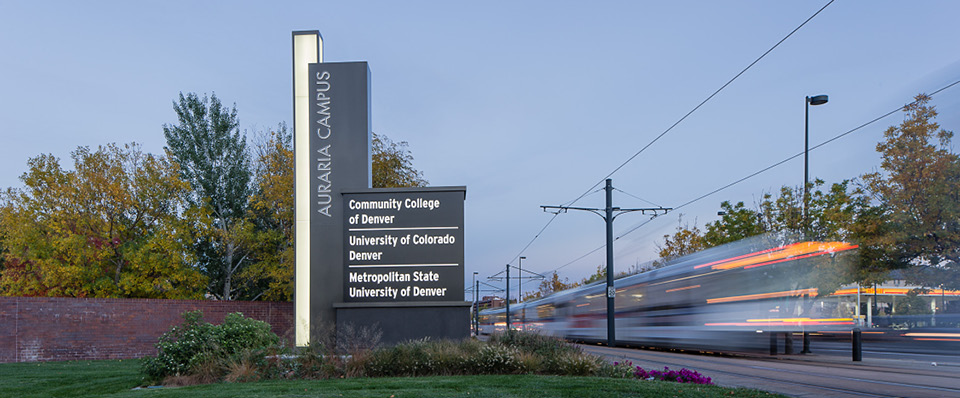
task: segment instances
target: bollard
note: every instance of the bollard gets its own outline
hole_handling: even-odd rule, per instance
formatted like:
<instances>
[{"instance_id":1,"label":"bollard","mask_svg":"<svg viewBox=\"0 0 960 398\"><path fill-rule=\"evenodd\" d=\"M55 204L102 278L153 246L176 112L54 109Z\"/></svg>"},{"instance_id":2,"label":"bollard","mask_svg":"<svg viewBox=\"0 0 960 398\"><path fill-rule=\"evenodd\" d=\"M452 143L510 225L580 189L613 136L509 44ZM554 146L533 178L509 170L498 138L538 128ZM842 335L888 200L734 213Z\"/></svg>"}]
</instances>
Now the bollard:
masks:
<instances>
[{"instance_id":1,"label":"bollard","mask_svg":"<svg viewBox=\"0 0 960 398\"><path fill-rule=\"evenodd\" d=\"M784 352L785 354L790 355L794 354L793 343L793 334L790 332L786 332L788 333L784 333Z\"/></svg>"},{"instance_id":2,"label":"bollard","mask_svg":"<svg viewBox=\"0 0 960 398\"><path fill-rule=\"evenodd\" d=\"M777 355L778 351L777 342L777 337L776 333L772 332L770 334L770 355Z\"/></svg>"},{"instance_id":3,"label":"bollard","mask_svg":"<svg viewBox=\"0 0 960 398\"><path fill-rule=\"evenodd\" d=\"M808 354L812 353L811 349L810 348L810 337L809 332L803 332L803 347L801 353L802 354Z\"/></svg>"},{"instance_id":4,"label":"bollard","mask_svg":"<svg viewBox=\"0 0 960 398\"><path fill-rule=\"evenodd\" d=\"M852 361L862 361L862 345L861 330L858 328L854 328L852 334L853 334L852 341Z\"/></svg>"}]
</instances>

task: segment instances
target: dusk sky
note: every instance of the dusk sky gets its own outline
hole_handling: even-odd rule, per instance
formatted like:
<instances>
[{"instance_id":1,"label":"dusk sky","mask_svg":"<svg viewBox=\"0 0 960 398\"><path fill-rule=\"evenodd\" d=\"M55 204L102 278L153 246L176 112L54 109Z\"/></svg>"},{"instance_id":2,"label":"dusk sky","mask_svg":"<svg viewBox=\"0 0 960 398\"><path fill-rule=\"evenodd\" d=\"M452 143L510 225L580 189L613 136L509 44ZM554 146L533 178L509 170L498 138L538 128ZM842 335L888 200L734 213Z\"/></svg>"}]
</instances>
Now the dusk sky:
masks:
<instances>
[{"instance_id":1,"label":"dusk sky","mask_svg":"<svg viewBox=\"0 0 960 398\"><path fill-rule=\"evenodd\" d=\"M325 61L367 61L371 70L373 131L408 143L416 166L433 186L466 185L466 281L477 271L484 279L525 255L524 267L541 273L560 268L560 276L579 281L605 262L603 250L571 262L604 244L603 220L583 211L559 215L528 248L524 249L552 217L538 206L562 204L600 187L602 180L823 7L830 1L509 1L455 2L373 1L34 2L0 1L0 187L19 187L29 158L48 152L60 158L66 168L76 147L137 142L149 153L163 153L163 124L177 123L172 103L180 92L215 93L223 102L237 106L242 130L250 136L284 122L292 126L291 31L319 30L323 36ZM810 145L819 144L908 103L919 93L930 93L960 80L960 1L861 1L839 0L831 4L704 105L612 175L616 207L676 207L803 151L804 96L827 93L830 102L810 109ZM803 184L802 156L646 224L616 242L616 270L656 259L655 245L682 221L701 227L716 219L721 200L742 201L752 207L764 193ZM875 147L885 129L904 120L899 112L811 152L810 175L831 183L854 178L880 167ZM960 132L960 83L933 97L943 128ZM616 219L617 236L650 219L629 213ZM603 207L603 194L597 191L577 201L576 206Z\"/></svg>"}]
</instances>

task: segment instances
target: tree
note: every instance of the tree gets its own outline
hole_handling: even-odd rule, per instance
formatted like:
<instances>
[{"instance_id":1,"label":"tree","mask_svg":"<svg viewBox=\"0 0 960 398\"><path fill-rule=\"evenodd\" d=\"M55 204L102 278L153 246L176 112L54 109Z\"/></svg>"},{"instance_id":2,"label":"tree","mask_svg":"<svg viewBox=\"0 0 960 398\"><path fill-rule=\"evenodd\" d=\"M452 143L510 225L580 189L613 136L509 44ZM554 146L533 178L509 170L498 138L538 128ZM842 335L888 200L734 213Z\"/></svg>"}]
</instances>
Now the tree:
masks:
<instances>
[{"instance_id":1,"label":"tree","mask_svg":"<svg viewBox=\"0 0 960 398\"><path fill-rule=\"evenodd\" d=\"M528 294L524 297L524 301L545 297L551 294L579 286L577 282L570 283L568 278L564 278L561 280L557 272L555 270L550 277L542 280L538 286L538 290Z\"/></svg>"},{"instance_id":2,"label":"tree","mask_svg":"<svg viewBox=\"0 0 960 398\"><path fill-rule=\"evenodd\" d=\"M374 133L372 139L372 182L374 188L413 187L425 186L429 183L423 177L423 173L415 169L412 164L413 157L407 148L408 143L404 141L394 142L385 136Z\"/></svg>"},{"instance_id":3,"label":"tree","mask_svg":"<svg viewBox=\"0 0 960 398\"><path fill-rule=\"evenodd\" d=\"M678 224L676 231L673 235L664 235L664 245L656 244L660 260L655 263L654 268L662 267L667 263L677 258L700 251L707 248L707 243L702 233L696 225L692 226L682 223L682 213L678 218Z\"/></svg>"},{"instance_id":4,"label":"tree","mask_svg":"<svg viewBox=\"0 0 960 398\"><path fill-rule=\"evenodd\" d=\"M898 315L923 315L932 313L931 307L919 294L923 293L923 289L911 289L906 295L896 303L894 311Z\"/></svg>"},{"instance_id":5,"label":"tree","mask_svg":"<svg viewBox=\"0 0 960 398\"><path fill-rule=\"evenodd\" d=\"M595 273L585 278L577 284L583 286L599 281L606 281L606 267L602 264L597 266Z\"/></svg>"},{"instance_id":6,"label":"tree","mask_svg":"<svg viewBox=\"0 0 960 398\"><path fill-rule=\"evenodd\" d=\"M731 205L729 201L725 201L720 204L723 214L720 220L707 224L707 231L703 237L703 247L709 247L718 246L727 243L738 241L742 239L760 234L767 231L767 225L765 225L761 214L757 211L746 208L743 202L739 202L735 205Z\"/></svg>"},{"instance_id":7,"label":"tree","mask_svg":"<svg viewBox=\"0 0 960 398\"><path fill-rule=\"evenodd\" d=\"M0 279L0 291L5 295L38 296L184 298L200 298L205 278L190 266L194 259L187 244L190 231L203 228L201 215L185 211L185 198L188 187L179 177L176 165L164 158L142 153L136 143L120 148L112 144L93 151L83 146L72 152L74 171L65 171L60 167L59 160L51 155L42 155L28 160L29 169L21 178L25 185L22 189L7 189L0 211L0 236L4 237L7 250Z\"/></svg>"},{"instance_id":8,"label":"tree","mask_svg":"<svg viewBox=\"0 0 960 398\"><path fill-rule=\"evenodd\" d=\"M907 118L899 125L888 128L884 133L884 139L876 146L882 157L881 170L863 176L866 187L874 199L879 201L891 226L884 231L888 250L887 257L893 262L910 268L906 273L908 282L928 286L944 285L948 289L960 289L960 194L960 157L949 149L953 133L942 128L934 121L937 115L936 108L928 104L930 97L920 93L913 102L903 108Z\"/></svg>"},{"instance_id":9,"label":"tree","mask_svg":"<svg viewBox=\"0 0 960 398\"><path fill-rule=\"evenodd\" d=\"M181 93L173 106L178 118L178 125L164 124L163 128L171 158L179 164L182 178L189 183L192 191L188 198L190 204L207 210L212 220L211 234L197 237L197 247L202 269L210 281L210 293L221 299L230 300L237 297L238 289L233 284L234 275L249 262L242 244L248 226L244 225L250 191L251 169L245 138L239 131L236 107L226 109L214 93L209 99L205 96L201 99L194 93L189 93L185 96Z\"/></svg>"},{"instance_id":10,"label":"tree","mask_svg":"<svg viewBox=\"0 0 960 398\"><path fill-rule=\"evenodd\" d=\"M262 141L257 143L254 148L255 191L251 197L248 215L251 238L252 264L244 269L238 277L246 286L251 286L250 291L258 291L261 296L255 298L278 301L291 301L293 294L294 270L295 255L293 243L294 203L294 155L292 145L292 135L282 122L278 128L270 132Z\"/></svg>"}]
</instances>

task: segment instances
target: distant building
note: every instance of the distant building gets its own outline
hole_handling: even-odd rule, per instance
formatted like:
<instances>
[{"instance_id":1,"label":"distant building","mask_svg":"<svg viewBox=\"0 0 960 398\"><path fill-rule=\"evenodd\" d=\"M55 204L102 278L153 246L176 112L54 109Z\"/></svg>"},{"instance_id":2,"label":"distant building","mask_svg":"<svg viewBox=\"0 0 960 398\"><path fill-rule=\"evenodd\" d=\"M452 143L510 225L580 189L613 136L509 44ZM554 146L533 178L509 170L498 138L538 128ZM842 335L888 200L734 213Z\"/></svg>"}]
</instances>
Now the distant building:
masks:
<instances>
[{"instance_id":1,"label":"distant building","mask_svg":"<svg viewBox=\"0 0 960 398\"><path fill-rule=\"evenodd\" d=\"M892 279L876 285L866 286L844 285L830 296L841 298L837 306L845 307L849 314L860 314L861 324L867 327L884 327L901 328L924 327L957 327L960 322L960 291L908 285L899 271L895 271L890 274ZM857 307L858 297L860 305L859 312Z\"/></svg>"}]
</instances>

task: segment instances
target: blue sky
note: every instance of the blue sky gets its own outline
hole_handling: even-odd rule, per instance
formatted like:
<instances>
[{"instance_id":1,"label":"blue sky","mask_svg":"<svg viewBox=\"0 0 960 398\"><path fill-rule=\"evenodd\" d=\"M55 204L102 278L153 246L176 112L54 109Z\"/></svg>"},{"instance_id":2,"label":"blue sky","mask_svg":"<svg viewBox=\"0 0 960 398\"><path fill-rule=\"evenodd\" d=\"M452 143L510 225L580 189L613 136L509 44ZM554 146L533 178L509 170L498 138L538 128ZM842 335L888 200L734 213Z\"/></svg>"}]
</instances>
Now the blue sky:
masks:
<instances>
[{"instance_id":1,"label":"blue sky","mask_svg":"<svg viewBox=\"0 0 960 398\"><path fill-rule=\"evenodd\" d=\"M163 151L162 124L176 122L171 103L179 92L216 93L225 103L236 103L242 128L254 132L291 120L291 31L317 29L324 36L325 61L369 61L372 74L373 131L408 142L417 166L432 185L466 185L466 277L493 275L514 259L550 218L538 206L562 204L581 195L825 5L825 1L647 1L325 2L166 1L162 2L0 2L0 187L18 186L28 158L49 152L65 161L76 147L138 141L149 153ZM704 106L611 177L618 189L665 207L676 206L802 151L804 96L828 93L831 102L811 109L811 143L822 142L909 102L916 93L933 91L960 79L959 2L836 1ZM715 219L721 200L754 202L764 193L803 183L803 160L799 158L647 224L616 242L617 270L655 258L655 243L677 226L677 213L701 227ZM602 220L585 212L560 215L524 253L524 268L548 272L604 244ZM810 155L810 174L832 183L875 170L880 165L875 149L884 129L903 120L899 113L823 147ZM960 85L934 97L943 128L960 131ZM604 262L602 250L562 268L561 276L579 280ZM632 213L617 219L616 231L623 232L648 219ZM646 207L650 204L617 192L614 203L621 207ZM580 206L601 207L604 195L595 192L576 203Z\"/></svg>"}]
</instances>

